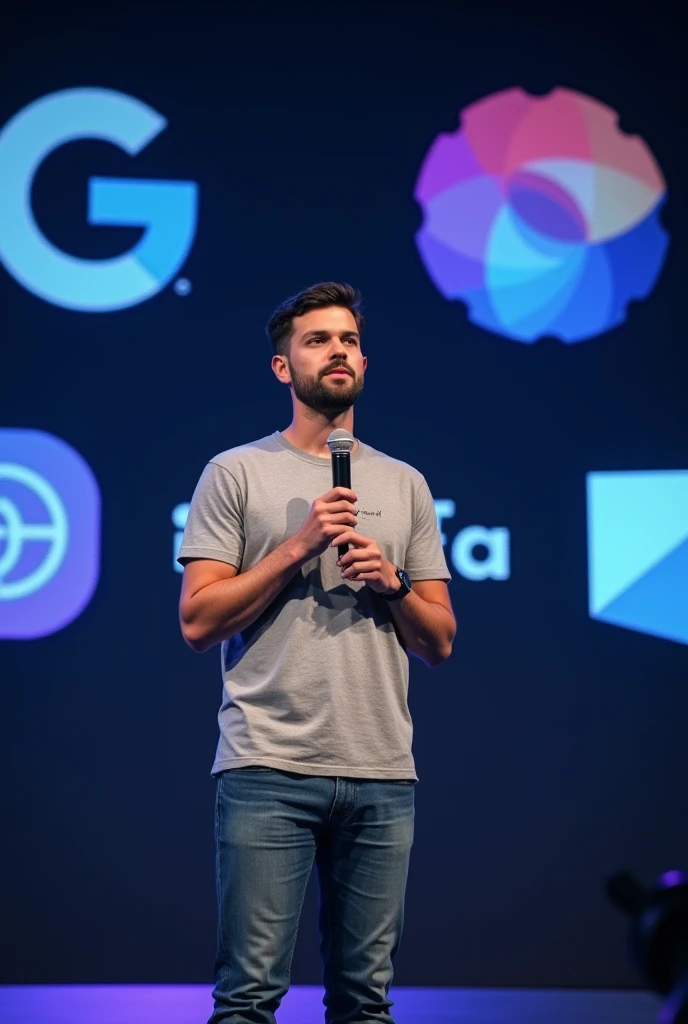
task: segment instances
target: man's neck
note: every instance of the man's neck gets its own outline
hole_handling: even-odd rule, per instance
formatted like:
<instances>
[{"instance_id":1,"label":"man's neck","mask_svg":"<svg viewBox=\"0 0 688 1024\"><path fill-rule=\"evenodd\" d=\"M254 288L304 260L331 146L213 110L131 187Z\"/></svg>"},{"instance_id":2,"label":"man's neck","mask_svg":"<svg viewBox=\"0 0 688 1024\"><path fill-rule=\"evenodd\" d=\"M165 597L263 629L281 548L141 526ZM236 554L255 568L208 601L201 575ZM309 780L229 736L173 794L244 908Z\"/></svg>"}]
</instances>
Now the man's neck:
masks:
<instances>
[{"instance_id":1,"label":"man's neck","mask_svg":"<svg viewBox=\"0 0 688 1024\"><path fill-rule=\"evenodd\" d=\"M348 410L331 418L310 409L295 409L293 418L289 427L282 431L282 436L293 445L306 453L315 455L325 458L330 458L330 452L326 440L334 429L344 429L353 435L353 407ZM359 446L356 442L353 451Z\"/></svg>"}]
</instances>

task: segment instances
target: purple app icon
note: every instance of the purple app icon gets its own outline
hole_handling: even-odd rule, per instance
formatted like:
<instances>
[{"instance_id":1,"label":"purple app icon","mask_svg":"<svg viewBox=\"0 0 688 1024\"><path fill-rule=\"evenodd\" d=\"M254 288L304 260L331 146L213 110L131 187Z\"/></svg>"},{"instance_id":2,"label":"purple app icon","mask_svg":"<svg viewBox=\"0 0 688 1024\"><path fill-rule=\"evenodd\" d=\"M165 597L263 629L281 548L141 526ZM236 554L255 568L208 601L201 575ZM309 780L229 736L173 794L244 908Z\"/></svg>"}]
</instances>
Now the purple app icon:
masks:
<instances>
[{"instance_id":1,"label":"purple app icon","mask_svg":"<svg viewBox=\"0 0 688 1024\"><path fill-rule=\"evenodd\" d=\"M39 430L0 429L0 639L33 639L57 632L75 619L89 603L98 581L100 549L100 497L97 483L90 468L81 456L63 440Z\"/></svg>"}]
</instances>

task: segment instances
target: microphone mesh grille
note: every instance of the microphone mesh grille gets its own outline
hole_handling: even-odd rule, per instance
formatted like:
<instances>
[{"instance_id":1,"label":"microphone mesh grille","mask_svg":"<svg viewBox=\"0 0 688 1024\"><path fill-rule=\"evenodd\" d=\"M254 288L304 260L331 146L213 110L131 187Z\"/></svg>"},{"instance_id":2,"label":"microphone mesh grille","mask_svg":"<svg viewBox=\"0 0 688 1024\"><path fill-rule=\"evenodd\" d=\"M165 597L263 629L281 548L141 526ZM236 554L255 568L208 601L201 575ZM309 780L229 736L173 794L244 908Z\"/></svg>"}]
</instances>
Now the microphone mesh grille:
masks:
<instances>
[{"instance_id":1,"label":"microphone mesh grille","mask_svg":"<svg viewBox=\"0 0 688 1024\"><path fill-rule=\"evenodd\" d=\"M327 443L330 450L331 454L351 452L355 442L353 436L345 429L340 428L332 431L327 439Z\"/></svg>"}]
</instances>

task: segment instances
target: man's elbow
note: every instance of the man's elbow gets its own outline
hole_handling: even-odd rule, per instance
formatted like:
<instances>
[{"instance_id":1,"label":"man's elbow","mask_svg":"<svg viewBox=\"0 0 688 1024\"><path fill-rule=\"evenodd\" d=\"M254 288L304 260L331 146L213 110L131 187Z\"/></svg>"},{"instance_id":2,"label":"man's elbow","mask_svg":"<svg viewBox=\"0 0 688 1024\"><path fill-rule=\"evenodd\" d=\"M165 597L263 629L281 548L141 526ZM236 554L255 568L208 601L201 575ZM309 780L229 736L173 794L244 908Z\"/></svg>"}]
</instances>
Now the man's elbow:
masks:
<instances>
[{"instance_id":1,"label":"man's elbow","mask_svg":"<svg viewBox=\"0 0 688 1024\"><path fill-rule=\"evenodd\" d=\"M206 652L212 645L193 622L186 621L180 615L180 627L183 638L187 645L196 653L201 654Z\"/></svg>"},{"instance_id":2,"label":"man's elbow","mask_svg":"<svg viewBox=\"0 0 688 1024\"><path fill-rule=\"evenodd\" d=\"M200 640L193 640L185 636L184 638L187 644L194 653L201 654L205 653L212 645Z\"/></svg>"},{"instance_id":3,"label":"man's elbow","mask_svg":"<svg viewBox=\"0 0 688 1024\"><path fill-rule=\"evenodd\" d=\"M433 668L437 667L449 658L452 652L452 643L449 642L431 651L426 651L424 657L425 662L428 667Z\"/></svg>"},{"instance_id":4,"label":"man's elbow","mask_svg":"<svg viewBox=\"0 0 688 1024\"><path fill-rule=\"evenodd\" d=\"M183 629L182 630L182 636L188 647L195 653L202 654L208 649L201 639L193 636Z\"/></svg>"},{"instance_id":5,"label":"man's elbow","mask_svg":"<svg viewBox=\"0 0 688 1024\"><path fill-rule=\"evenodd\" d=\"M432 647L427 649L425 660L428 667L433 668L439 666L451 656L453 645L457 630L456 621L453 614L447 627L439 637L436 637L436 642Z\"/></svg>"}]
</instances>

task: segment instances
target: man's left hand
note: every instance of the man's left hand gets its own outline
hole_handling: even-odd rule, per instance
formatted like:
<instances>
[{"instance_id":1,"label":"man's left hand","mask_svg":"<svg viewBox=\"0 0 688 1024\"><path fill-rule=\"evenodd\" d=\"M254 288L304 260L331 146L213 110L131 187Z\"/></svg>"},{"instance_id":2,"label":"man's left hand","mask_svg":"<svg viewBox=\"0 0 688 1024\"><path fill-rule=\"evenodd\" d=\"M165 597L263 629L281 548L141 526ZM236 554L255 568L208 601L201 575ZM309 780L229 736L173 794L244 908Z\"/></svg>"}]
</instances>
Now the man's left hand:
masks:
<instances>
[{"instance_id":1,"label":"man's left hand","mask_svg":"<svg viewBox=\"0 0 688 1024\"><path fill-rule=\"evenodd\" d=\"M392 593L400 588L400 583L396 575L396 567L383 556L376 541L362 536L353 529L340 534L332 543L333 547L345 544L352 546L337 562L343 579L363 582L378 593Z\"/></svg>"}]
</instances>

